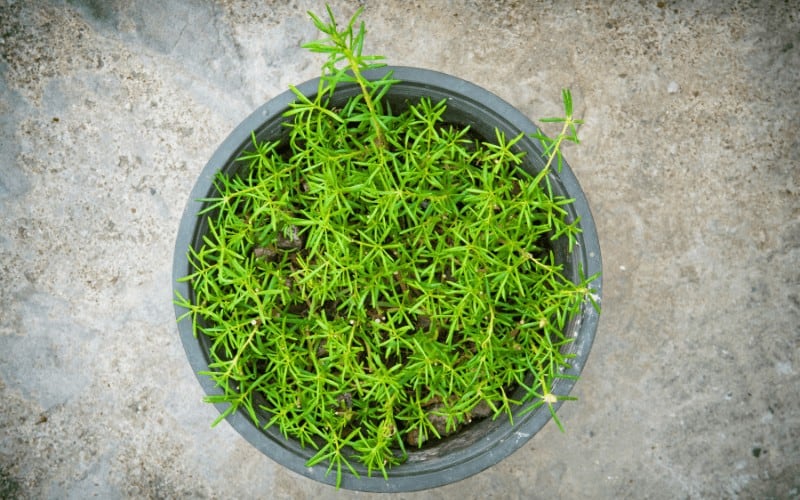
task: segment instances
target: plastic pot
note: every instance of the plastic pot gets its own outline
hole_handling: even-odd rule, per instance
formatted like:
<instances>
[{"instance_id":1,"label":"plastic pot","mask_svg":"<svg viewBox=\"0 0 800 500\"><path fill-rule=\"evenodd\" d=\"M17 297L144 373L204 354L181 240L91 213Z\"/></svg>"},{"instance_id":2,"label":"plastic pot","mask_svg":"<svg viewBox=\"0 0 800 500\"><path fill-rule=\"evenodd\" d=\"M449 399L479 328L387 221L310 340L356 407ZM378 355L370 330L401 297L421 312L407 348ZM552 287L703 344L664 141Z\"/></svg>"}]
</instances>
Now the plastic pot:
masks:
<instances>
[{"instance_id":1,"label":"plastic pot","mask_svg":"<svg viewBox=\"0 0 800 500\"><path fill-rule=\"evenodd\" d=\"M365 468L359 479L344 470L341 486L346 489L382 492L400 492L427 489L458 481L492 466L522 446L552 418L547 407L543 406L524 415L516 407L513 427L505 417L478 421L454 435L419 449L408 448L408 462L390 468L388 481L379 472L368 477ZM404 67L390 67L367 73L368 78L379 77L390 69L400 82L392 86L387 96L396 110L427 95L435 102L447 99L446 121L469 126L474 133L489 140L494 139L496 127L511 138L521 132L534 133L538 128L520 112L494 94L464 80L434 71ZM198 200L215 195L213 181L217 172L234 173L237 167L235 159L252 145L251 132L261 141L278 139L286 135L282 114L296 97L288 90L260 107L239 125L218 148L202 171L191 192L180 223L174 256L173 281L175 290L185 297L194 298L189 284L176 281L190 272L187 250L190 246L199 248L207 228L204 218L197 215L205 205ZM555 241L552 248L558 261L564 263L564 275L577 281L581 270L586 277L601 271L601 256L597 232L586 198L569 166L565 162L561 172L551 174L550 182L555 193L576 200L566 208L573 218L580 217L581 233L573 252L568 254L565 242ZM313 449L301 447L297 441L284 438L276 428L262 429L254 425L250 418L240 411L230 415L227 420L247 441L275 461L304 476L332 485L337 481L335 471L326 476L327 463L309 468L305 464L313 454ZM565 335L575 339L565 349L575 355L565 373L577 376L582 371L594 339L599 316L587 300L580 315L570 321ZM208 370L209 344L205 336L194 337L190 319L178 323L181 340L194 373ZM526 136L517 145L527 152L524 167L533 174L544 167L539 141ZM333 105L339 105L360 91L356 84L337 86ZM568 395L575 380L557 379L551 389L554 394ZM222 394L210 378L198 375L200 383L208 395ZM298 86L299 90L311 98L318 90L318 78ZM593 282L597 301L602 293L602 277ZM185 312L181 307L176 307L177 316Z\"/></svg>"}]
</instances>

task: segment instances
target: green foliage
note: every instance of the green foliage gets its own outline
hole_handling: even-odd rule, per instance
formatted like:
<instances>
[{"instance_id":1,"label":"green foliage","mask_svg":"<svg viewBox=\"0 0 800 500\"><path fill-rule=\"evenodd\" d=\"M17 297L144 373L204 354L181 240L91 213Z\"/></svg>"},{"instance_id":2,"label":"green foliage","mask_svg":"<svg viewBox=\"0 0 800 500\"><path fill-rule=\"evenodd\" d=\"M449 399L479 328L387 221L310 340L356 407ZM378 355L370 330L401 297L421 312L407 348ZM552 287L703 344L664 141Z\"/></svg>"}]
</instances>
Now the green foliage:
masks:
<instances>
[{"instance_id":1,"label":"green foliage","mask_svg":"<svg viewBox=\"0 0 800 500\"><path fill-rule=\"evenodd\" d=\"M563 208L572 201L551 194L546 176L552 167L560 168L563 141L579 142L568 90L563 92L565 117L548 120L563 123L563 131L554 139L538 135L547 155L547 167L535 178L521 170L523 154L514 146L523 136L509 138L498 132L491 142L442 120L446 104L423 98L404 111L392 113L382 99L393 82L391 75L376 81L365 80L362 71L377 67L380 57L362 55L365 30L356 15L341 29L328 8L329 24L311 13L314 24L327 38L305 46L328 56L318 94L311 100L296 90L297 100L285 115L292 119L287 142L253 142L251 151L241 156L242 170L235 176L218 175L216 196L206 201L209 230L200 249L190 249L192 299L179 297L197 333L210 338L212 360L208 373L225 393L207 400L231 404L216 422L236 410L244 410L258 426L276 426L283 434L317 450L309 465L326 462L340 480L345 469L355 474L354 460L387 477L387 468L406 459L406 449L453 432L482 415L511 418L511 409L522 403L551 406L558 399L549 388L570 361L561 349L570 341L563 332L570 318L579 312L590 291L591 277L576 284L565 278L548 245L551 239L565 237L572 244L580 229ZM356 81L362 93L337 110L328 104L337 84ZM527 389L521 401L512 400L511 392L520 386Z\"/></svg>"}]
</instances>

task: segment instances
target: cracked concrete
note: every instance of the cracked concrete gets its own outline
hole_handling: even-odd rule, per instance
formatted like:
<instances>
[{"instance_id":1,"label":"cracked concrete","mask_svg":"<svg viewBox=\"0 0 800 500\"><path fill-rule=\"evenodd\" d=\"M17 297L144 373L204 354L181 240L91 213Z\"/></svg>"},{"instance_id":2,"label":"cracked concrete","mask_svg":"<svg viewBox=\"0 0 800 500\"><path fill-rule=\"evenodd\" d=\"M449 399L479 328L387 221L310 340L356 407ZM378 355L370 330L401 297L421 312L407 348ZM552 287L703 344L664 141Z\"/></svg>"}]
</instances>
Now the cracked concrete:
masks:
<instances>
[{"instance_id":1,"label":"cracked concrete","mask_svg":"<svg viewBox=\"0 0 800 500\"><path fill-rule=\"evenodd\" d=\"M581 145L565 153L592 205L604 252L604 312L590 360L573 394L580 398L561 409L566 435L550 424L504 462L459 483L401 498L732 498L790 498L800 496L800 88L800 16L795 2L503 2L444 0L437 2L366 2L367 47L395 64L436 69L470 80L500 95L535 120L558 113L561 87L571 88L584 123ZM178 340L171 300L171 253L179 218L194 179L221 140L256 107L293 84L314 77L322 60L298 47L317 36L304 11L323 11L320 2L171 1L0 1L0 395L0 493L29 498L143 497L370 498L378 496L338 491L295 475L258 453L226 425L208 428L217 411L207 404ZM334 1L333 7L343 20L354 11L348 2Z\"/></svg>"}]
</instances>

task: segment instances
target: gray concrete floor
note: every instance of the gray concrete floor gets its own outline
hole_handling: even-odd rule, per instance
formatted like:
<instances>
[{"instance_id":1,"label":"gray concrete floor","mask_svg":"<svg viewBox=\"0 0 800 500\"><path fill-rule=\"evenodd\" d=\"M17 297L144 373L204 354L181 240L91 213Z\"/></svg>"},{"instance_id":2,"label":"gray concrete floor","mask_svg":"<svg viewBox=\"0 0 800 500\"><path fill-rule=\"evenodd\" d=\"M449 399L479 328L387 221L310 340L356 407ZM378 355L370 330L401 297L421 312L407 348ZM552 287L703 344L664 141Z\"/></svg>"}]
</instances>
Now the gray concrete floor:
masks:
<instances>
[{"instance_id":1,"label":"gray concrete floor","mask_svg":"<svg viewBox=\"0 0 800 500\"><path fill-rule=\"evenodd\" d=\"M514 455L489 470L458 483L404 498L800 498L800 7L797 2L500 2L457 0L436 3L405 1L366 2L367 48L394 63L436 69L468 79L500 95L534 119L558 113L561 87L571 87L584 124L581 144L566 153L589 198L600 232L605 268L603 317L588 365L573 394L581 399L562 408L565 435L550 423ZM316 75L321 59L298 48L316 35L304 11L324 9L317 1L0 1L0 491L35 498L141 497L276 498L370 498L374 495L338 492L289 472L260 454L225 424L209 428L217 410L201 402L203 394L178 339L171 300L171 258L178 221L194 179L221 140L256 107L285 89ZM354 9L344 0L331 3L344 20Z\"/></svg>"}]
</instances>

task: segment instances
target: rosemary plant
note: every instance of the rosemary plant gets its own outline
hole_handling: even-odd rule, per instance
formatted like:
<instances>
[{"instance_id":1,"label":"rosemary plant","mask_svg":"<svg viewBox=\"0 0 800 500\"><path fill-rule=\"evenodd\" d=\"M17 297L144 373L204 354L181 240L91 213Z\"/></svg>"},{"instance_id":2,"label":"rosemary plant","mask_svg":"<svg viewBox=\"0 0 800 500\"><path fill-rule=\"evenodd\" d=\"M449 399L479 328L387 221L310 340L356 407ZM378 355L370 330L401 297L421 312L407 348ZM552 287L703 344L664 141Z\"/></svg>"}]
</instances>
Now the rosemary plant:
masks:
<instances>
[{"instance_id":1,"label":"rosemary plant","mask_svg":"<svg viewBox=\"0 0 800 500\"><path fill-rule=\"evenodd\" d=\"M253 136L252 150L241 156L239 174L217 176L215 197L205 200L208 232L200 249L189 249L193 298L178 297L197 334L210 338L212 361L207 372L225 393L206 399L231 404L214 424L236 410L244 410L258 426L277 426L283 434L317 450L308 466L325 461L340 481L345 467L357 476L354 460L386 476L388 468L405 460L407 450L456 432L476 418L512 417L512 407L526 403L528 411L542 405L552 406L559 398L550 388L570 362L562 347L570 341L562 331L590 294L591 276L575 284L564 276L549 247L552 239L567 238L571 247L580 228L563 207L572 201L552 194L547 178L552 169L560 169L562 144L579 141L569 91L563 91L564 117L545 120L560 122L563 128L555 138L539 135L548 163L534 178L521 169L523 155L514 146L523 136L483 138L443 120L446 104L424 98L402 110L392 110L383 98L393 81L390 75L376 81L365 79L363 71L381 66L381 57L362 55L365 30L356 13L347 25L339 27L328 7L329 22L309 14L325 38L304 47L328 55L317 95L310 99L295 89L297 99L287 112L289 133L284 142L260 142ZM333 93L342 82L357 82L361 92L338 109L329 105ZM523 398L511 397L521 387Z\"/></svg>"}]
</instances>

